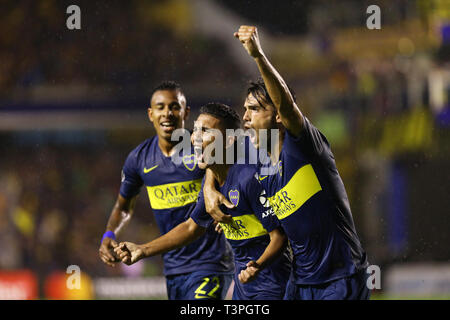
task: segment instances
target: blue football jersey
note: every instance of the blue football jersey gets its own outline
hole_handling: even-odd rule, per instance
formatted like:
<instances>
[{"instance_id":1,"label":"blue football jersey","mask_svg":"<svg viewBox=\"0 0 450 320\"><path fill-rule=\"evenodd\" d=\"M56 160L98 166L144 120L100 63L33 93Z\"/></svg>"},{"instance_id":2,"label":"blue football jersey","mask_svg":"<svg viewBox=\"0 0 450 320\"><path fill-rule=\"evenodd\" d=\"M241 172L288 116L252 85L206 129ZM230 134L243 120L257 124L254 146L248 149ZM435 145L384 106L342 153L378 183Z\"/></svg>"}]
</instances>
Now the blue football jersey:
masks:
<instances>
[{"instance_id":1,"label":"blue football jersey","mask_svg":"<svg viewBox=\"0 0 450 320\"><path fill-rule=\"evenodd\" d=\"M293 269L296 284L319 284L351 275L368 265L366 256L356 232L346 192L335 163L329 144L324 135L305 118L305 126L298 138L286 131L278 164L259 165L259 181L267 192L267 196L274 213L280 221L290 241L294 256Z\"/></svg>"},{"instance_id":2,"label":"blue football jersey","mask_svg":"<svg viewBox=\"0 0 450 320\"><path fill-rule=\"evenodd\" d=\"M262 188L257 179L257 165L237 164L230 167L225 183L217 189L231 202L236 206L233 210L223 207L224 214L232 215L232 224L221 224L225 236L233 249L236 270L235 281L235 291L240 292L238 299L258 299L262 297L269 297L273 299L282 298L291 268L291 258L287 250L271 264L261 271L255 280L246 284L242 284L236 279L241 270L246 269L246 264L251 260L256 261L263 253L270 241L269 232L281 226L278 219L273 215ZM199 196L199 200L191 215L192 219L199 225L208 228L212 225L214 219L206 212L202 190Z\"/></svg>"},{"instance_id":3,"label":"blue football jersey","mask_svg":"<svg viewBox=\"0 0 450 320\"><path fill-rule=\"evenodd\" d=\"M198 168L194 156L193 147L187 155L180 151L180 163L175 163L172 158L164 155L158 145L158 136L146 140L133 150L128 156L123 167L120 194L125 198L131 198L139 194L141 187L145 186L156 222L162 235L166 233L189 218L191 210L195 204L201 187L204 171ZM171 275L199 271L233 272L234 268L231 248L223 236L219 234L211 226L204 235L187 246L163 254L164 266L164 275Z\"/></svg>"}]
</instances>

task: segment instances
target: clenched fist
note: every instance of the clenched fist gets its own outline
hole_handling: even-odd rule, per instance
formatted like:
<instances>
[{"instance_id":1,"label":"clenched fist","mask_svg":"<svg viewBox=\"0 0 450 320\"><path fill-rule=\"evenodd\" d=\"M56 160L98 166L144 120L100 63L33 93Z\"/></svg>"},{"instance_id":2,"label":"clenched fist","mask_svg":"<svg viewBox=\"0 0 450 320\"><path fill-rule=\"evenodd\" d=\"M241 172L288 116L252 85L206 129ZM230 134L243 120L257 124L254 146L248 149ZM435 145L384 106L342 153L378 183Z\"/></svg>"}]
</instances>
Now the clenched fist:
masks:
<instances>
[{"instance_id":1,"label":"clenched fist","mask_svg":"<svg viewBox=\"0 0 450 320\"><path fill-rule=\"evenodd\" d=\"M263 56L263 51L260 45L257 29L255 26L240 26L239 31L234 33L234 36L239 39L242 44L249 54L251 56L255 58Z\"/></svg>"},{"instance_id":2,"label":"clenched fist","mask_svg":"<svg viewBox=\"0 0 450 320\"><path fill-rule=\"evenodd\" d=\"M129 242L121 242L114 250L114 251L124 264L130 265L133 264L141 259L145 257L143 248L139 245Z\"/></svg>"},{"instance_id":3,"label":"clenched fist","mask_svg":"<svg viewBox=\"0 0 450 320\"><path fill-rule=\"evenodd\" d=\"M254 260L248 262L246 266L247 268L243 270L242 269L240 273L238 276L239 281L244 284L252 281L256 278L260 271L260 267Z\"/></svg>"},{"instance_id":4,"label":"clenched fist","mask_svg":"<svg viewBox=\"0 0 450 320\"><path fill-rule=\"evenodd\" d=\"M114 264L121 261L116 257L114 252L114 248L118 246L117 242L109 237L105 237L103 240L99 249L99 255L102 261L106 264L113 267L116 265Z\"/></svg>"}]
</instances>

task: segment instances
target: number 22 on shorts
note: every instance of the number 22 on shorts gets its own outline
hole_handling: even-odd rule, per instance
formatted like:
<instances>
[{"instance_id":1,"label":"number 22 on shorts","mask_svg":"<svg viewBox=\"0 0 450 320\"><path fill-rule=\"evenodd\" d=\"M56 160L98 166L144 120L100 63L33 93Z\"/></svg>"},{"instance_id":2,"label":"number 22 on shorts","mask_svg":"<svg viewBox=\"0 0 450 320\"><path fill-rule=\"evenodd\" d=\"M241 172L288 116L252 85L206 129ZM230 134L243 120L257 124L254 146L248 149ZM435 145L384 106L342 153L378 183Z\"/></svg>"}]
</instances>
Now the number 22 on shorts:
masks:
<instances>
[{"instance_id":1,"label":"number 22 on shorts","mask_svg":"<svg viewBox=\"0 0 450 320\"><path fill-rule=\"evenodd\" d=\"M219 278L216 276L212 278L212 283L216 284L212 290L211 290L207 293L203 288L210 282L210 278L206 277L202 279L204 280L201 284L195 291L195 297L196 299L209 298L217 298L216 296L216 292L220 287L220 283Z\"/></svg>"}]
</instances>

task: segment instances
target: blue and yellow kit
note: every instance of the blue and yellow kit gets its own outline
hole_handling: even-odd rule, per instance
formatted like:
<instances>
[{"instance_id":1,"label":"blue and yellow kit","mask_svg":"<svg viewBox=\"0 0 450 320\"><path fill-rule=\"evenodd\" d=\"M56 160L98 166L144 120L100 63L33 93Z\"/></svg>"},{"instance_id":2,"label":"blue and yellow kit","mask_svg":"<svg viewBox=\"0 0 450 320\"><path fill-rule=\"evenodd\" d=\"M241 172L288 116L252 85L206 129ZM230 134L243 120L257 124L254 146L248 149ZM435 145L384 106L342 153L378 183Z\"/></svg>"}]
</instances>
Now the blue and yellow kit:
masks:
<instances>
[{"instance_id":1,"label":"blue and yellow kit","mask_svg":"<svg viewBox=\"0 0 450 320\"><path fill-rule=\"evenodd\" d=\"M201 187L204 171L198 168L194 159L193 149L187 154L180 153L181 163L177 164L170 158L163 154L158 145L158 136L146 140L130 152L123 167L120 194L125 198L131 198L139 194L141 187L145 186L156 221L161 233L164 234L188 219L192 208L195 204ZM214 273L232 273L234 269L231 249L223 235L219 234L211 226L204 235L187 246L163 254L164 266L164 272L166 276L202 271Z\"/></svg>"},{"instance_id":2,"label":"blue and yellow kit","mask_svg":"<svg viewBox=\"0 0 450 320\"><path fill-rule=\"evenodd\" d=\"M275 261L260 272L254 281L244 284L240 283L238 276L242 269L246 269L246 264L252 260L256 261L263 253L270 241L269 232L281 226L275 216L269 214L270 209L262 188L257 179L257 165L241 164L236 164L230 167L225 183L217 189L228 198L227 199L235 205L234 209L224 208L224 213L232 216L233 222L229 224L221 224L223 231L233 250L236 269L234 279L235 284L233 296L233 300L241 300L254 299L258 300L271 299L282 299L291 270L291 258L287 249ZM193 210L191 217L198 225L207 228L211 227L213 220L206 211L202 191L196 206Z\"/></svg>"},{"instance_id":3,"label":"blue and yellow kit","mask_svg":"<svg viewBox=\"0 0 450 320\"><path fill-rule=\"evenodd\" d=\"M279 160L276 165L270 164L260 165L258 179L267 193L267 196L274 213L278 218L288 237L293 251L293 278L297 285L312 285L321 284L352 275L368 266L367 259L355 229L349 203L345 189L336 167L335 161L328 142L323 134L308 121L305 117L304 127L299 137L295 137L286 130Z\"/></svg>"}]
</instances>

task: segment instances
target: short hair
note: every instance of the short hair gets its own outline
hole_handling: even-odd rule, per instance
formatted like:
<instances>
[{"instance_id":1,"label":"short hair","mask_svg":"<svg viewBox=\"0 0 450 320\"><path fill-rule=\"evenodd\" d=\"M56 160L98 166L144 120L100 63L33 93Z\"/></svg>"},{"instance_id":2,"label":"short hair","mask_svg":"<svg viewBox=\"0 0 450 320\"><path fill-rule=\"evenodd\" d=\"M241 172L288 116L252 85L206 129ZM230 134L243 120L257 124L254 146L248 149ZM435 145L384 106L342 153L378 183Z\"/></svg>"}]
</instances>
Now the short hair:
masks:
<instances>
[{"instance_id":1,"label":"short hair","mask_svg":"<svg viewBox=\"0 0 450 320\"><path fill-rule=\"evenodd\" d=\"M152 90L151 95L152 97L155 92L165 90L175 91L179 91L185 97L184 92L183 92L179 83L169 80L171 81L163 81Z\"/></svg>"},{"instance_id":2,"label":"short hair","mask_svg":"<svg viewBox=\"0 0 450 320\"><path fill-rule=\"evenodd\" d=\"M239 116L235 110L228 106L224 104L216 102L212 102L205 105L200 108L200 114L208 114L213 116L222 121L224 125L225 129L233 129L235 130L240 128L241 121Z\"/></svg>"},{"instance_id":3,"label":"short hair","mask_svg":"<svg viewBox=\"0 0 450 320\"><path fill-rule=\"evenodd\" d=\"M247 90L247 96L251 94L258 102L261 106L263 106L263 102L269 103L270 104L275 107L275 106L269 94L265 84L262 78L257 79L259 80L249 82L249 86ZM296 102L296 96L294 91L286 84L293 98L294 102Z\"/></svg>"}]
</instances>

